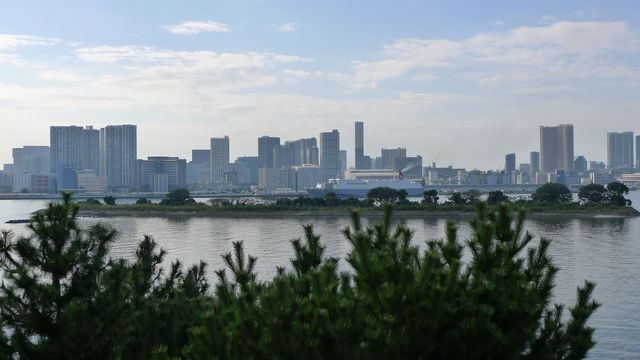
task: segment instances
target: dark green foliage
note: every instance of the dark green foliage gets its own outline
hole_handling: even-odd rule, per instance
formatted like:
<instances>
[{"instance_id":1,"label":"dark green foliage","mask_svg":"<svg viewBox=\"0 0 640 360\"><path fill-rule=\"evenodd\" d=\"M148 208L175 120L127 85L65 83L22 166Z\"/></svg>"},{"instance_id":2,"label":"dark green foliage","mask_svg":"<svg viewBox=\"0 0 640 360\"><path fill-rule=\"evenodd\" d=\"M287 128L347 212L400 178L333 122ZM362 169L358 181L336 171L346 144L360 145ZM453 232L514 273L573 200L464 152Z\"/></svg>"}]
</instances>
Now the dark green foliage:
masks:
<instances>
[{"instance_id":1,"label":"dark green foliage","mask_svg":"<svg viewBox=\"0 0 640 360\"><path fill-rule=\"evenodd\" d=\"M467 200L464 198L460 192L453 192L450 196L448 201L447 203L455 205L463 205L467 204Z\"/></svg>"},{"instance_id":2,"label":"dark green foliage","mask_svg":"<svg viewBox=\"0 0 640 360\"><path fill-rule=\"evenodd\" d=\"M477 203L475 202L480 200L480 198L481 194L479 190L475 189L471 189L464 193L464 198L467 204L474 204Z\"/></svg>"},{"instance_id":3,"label":"dark green foliage","mask_svg":"<svg viewBox=\"0 0 640 360\"><path fill-rule=\"evenodd\" d=\"M79 204L96 205L101 205L100 201L92 198L89 198L85 200L79 203Z\"/></svg>"},{"instance_id":4,"label":"dark green foliage","mask_svg":"<svg viewBox=\"0 0 640 360\"><path fill-rule=\"evenodd\" d=\"M564 184L558 183L547 183L537 189L534 194L531 195L532 200L537 202L554 203L567 203L571 201L571 192Z\"/></svg>"},{"instance_id":5,"label":"dark green foliage","mask_svg":"<svg viewBox=\"0 0 640 360\"><path fill-rule=\"evenodd\" d=\"M578 192L578 197L581 201L589 203L601 203L605 198L606 190L604 186L599 184L590 184L580 188Z\"/></svg>"},{"instance_id":6,"label":"dark green foliage","mask_svg":"<svg viewBox=\"0 0 640 360\"><path fill-rule=\"evenodd\" d=\"M422 204L425 205L431 205L429 204L437 205L439 199L437 190L431 189L432 190L427 190L423 192L423 197Z\"/></svg>"},{"instance_id":7,"label":"dark green foliage","mask_svg":"<svg viewBox=\"0 0 640 360\"><path fill-rule=\"evenodd\" d=\"M379 205L384 203L391 202L391 203L396 202L399 196L397 190L387 187L377 187L372 189L367 192L367 198L372 199L375 203Z\"/></svg>"},{"instance_id":8,"label":"dark green foliage","mask_svg":"<svg viewBox=\"0 0 640 360\"><path fill-rule=\"evenodd\" d=\"M173 190L166 194L166 199L161 200L160 204L164 205L175 206L181 206L187 204L192 204L196 201L191 197L190 193L187 189L183 188L178 188Z\"/></svg>"},{"instance_id":9,"label":"dark green foliage","mask_svg":"<svg viewBox=\"0 0 640 360\"><path fill-rule=\"evenodd\" d=\"M112 196L105 196L103 199L104 203L107 205L116 205L116 198Z\"/></svg>"},{"instance_id":10,"label":"dark green foliage","mask_svg":"<svg viewBox=\"0 0 640 360\"><path fill-rule=\"evenodd\" d=\"M336 259L323 257L324 248L310 226L305 227L305 241L293 240L294 256L292 272L281 268L271 282L258 282L254 271L256 259L245 255L241 243L234 243L234 252L223 256L231 276L224 270L219 271L213 306L203 325L192 330L189 344L183 354L190 359L300 358L363 359L373 358L428 359L581 359L593 345L592 332L585 323L598 306L591 298L593 283L578 289L578 299L566 324L562 322L562 306L549 307L556 270L547 253L549 241L543 239L538 246L531 246L532 236L523 230L524 213L520 211L514 219L511 209L503 205L495 211L489 211L480 203L477 216L471 223L474 235L465 243L458 242L455 224L448 222L446 239L430 241L422 254L412 242L412 231L402 225L392 226L390 206L386 206L383 221L364 229L357 213L352 215L352 226L342 231L353 247L346 259L352 269L352 273L338 273ZM466 247L472 255L467 264L462 259Z\"/></svg>"},{"instance_id":11,"label":"dark green foliage","mask_svg":"<svg viewBox=\"0 0 640 360\"><path fill-rule=\"evenodd\" d=\"M139 205L145 205L153 203L149 200L145 198L139 198L136 200L136 204Z\"/></svg>"},{"instance_id":12,"label":"dark green foliage","mask_svg":"<svg viewBox=\"0 0 640 360\"><path fill-rule=\"evenodd\" d=\"M629 190L627 186L622 183L618 182L612 182L607 185L606 201L607 201L618 206L631 206L631 201L624 198L624 194L628 194Z\"/></svg>"},{"instance_id":13,"label":"dark green foliage","mask_svg":"<svg viewBox=\"0 0 640 360\"><path fill-rule=\"evenodd\" d=\"M488 193L487 202L487 204L491 206L499 204L505 202L503 203L507 203L510 201L509 197L504 194L501 190L495 190L497 191L492 191Z\"/></svg>"}]
</instances>

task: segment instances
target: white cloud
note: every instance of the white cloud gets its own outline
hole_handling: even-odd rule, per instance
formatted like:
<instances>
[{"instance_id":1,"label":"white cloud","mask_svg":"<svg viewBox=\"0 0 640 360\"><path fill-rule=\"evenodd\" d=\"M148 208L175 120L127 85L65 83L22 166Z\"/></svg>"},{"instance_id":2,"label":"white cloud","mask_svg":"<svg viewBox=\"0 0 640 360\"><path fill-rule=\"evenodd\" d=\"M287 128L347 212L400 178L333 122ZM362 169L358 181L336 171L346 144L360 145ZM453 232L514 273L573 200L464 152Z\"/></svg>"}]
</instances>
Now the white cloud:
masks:
<instances>
[{"instance_id":1,"label":"white cloud","mask_svg":"<svg viewBox=\"0 0 640 360\"><path fill-rule=\"evenodd\" d=\"M345 81L354 88L375 88L382 81L399 77L417 69L430 68L459 68L461 73L470 68L479 68L489 76L476 76L483 81L492 78L503 81L514 75L518 78L554 77L597 78L638 77L640 72L636 69L615 61L615 55L623 53L637 53L640 49L640 37L623 22L568 22L564 21L547 26L535 27L522 27L506 32L481 33L463 40L455 41L444 39L402 39L383 46L381 54L383 59L375 61L353 61L353 74L344 77Z\"/></svg>"},{"instance_id":2,"label":"white cloud","mask_svg":"<svg viewBox=\"0 0 640 360\"><path fill-rule=\"evenodd\" d=\"M524 88L513 91L513 93L520 94L544 94L549 93L566 92L579 91L580 89L576 87L566 86L562 86L557 86L535 87Z\"/></svg>"},{"instance_id":3,"label":"white cloud","mask_svg":"<svg viewBox=\"0 0 640 360\"><path fill-rule=\"evenodd\" d=\"M20 35L4 34L0 34L0 50L14 49L15 48L21 46L47 45L51 43L51 41L39 37L28 35Z\"/></svg>"},{"instance_id":4,"label":"white cloud","mask_svg":"<svg viewBox=\"0 0 640 360\"><path fill-rule=\"evenodd\" d=\"M212 21L186 21L182 23L174 25L167 25L163 27L172 33L177 34L183 35L194 34L198 34L204 32L226 32L230 31L229 26L224 24Z\"/></svg>"},{"instance_id":5,"label":"white cloud","mask_svg":"<svg viewBox=\"0 0 640 360\"><path fill-rule=\"evenodd\" d=\"M70 70L44 70L37 73L38 77L44 80L52 81L67 82L77 82L86 81L90 79L84 76L79 75Z\"/></svg>"},{"instance_id":6,"label":"white cloud","mask_svg":"<svg viewBox=\"0 0 640 360\"><path fill-rule=\"evenodd\" d=\"M297 24L295 23L287 23L280 25L276 26L275 30L279 32L295 32L297 29Z\"/></svg>"}]
</instances>

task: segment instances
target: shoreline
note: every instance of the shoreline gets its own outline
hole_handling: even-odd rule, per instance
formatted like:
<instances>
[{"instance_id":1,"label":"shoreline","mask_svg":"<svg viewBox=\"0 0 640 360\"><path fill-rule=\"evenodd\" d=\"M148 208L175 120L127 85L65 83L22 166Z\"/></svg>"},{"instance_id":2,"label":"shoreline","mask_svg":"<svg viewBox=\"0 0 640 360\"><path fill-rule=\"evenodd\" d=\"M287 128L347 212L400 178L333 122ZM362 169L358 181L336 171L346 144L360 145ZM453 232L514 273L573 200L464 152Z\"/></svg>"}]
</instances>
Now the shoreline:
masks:
<instances>
[{"instance_id":1,"label":"shoreline","mask_svg":"<svg viewBox=\"0 0 640 360\"><path fill-rule=\"evenodd\" d=\"M81 208L78 213L80 217L90 218L113 217L199 217L222 218L285 218L289 217L300 218L327 217L340 217L349 216L352 209L288 210L278 211L266 210L245 211L239 210L223 210L203 211L168 209L167 211L151 210L146 211L122 209L107 209L103 210L89 209L84 210ZM548 218L552 216L556 217L589 218L631 218L640 216L640 212L633 208L626 208L614 211L572 212L527 212L527 218ZM437 211L423 210L394 210L393 217L407 219L448 217L455 218L470 218L476 214L475 210L448 210ZM384 212L376 210L360 210L360 215L365 218L381 218Z\"/></svg>"}]
</instances>

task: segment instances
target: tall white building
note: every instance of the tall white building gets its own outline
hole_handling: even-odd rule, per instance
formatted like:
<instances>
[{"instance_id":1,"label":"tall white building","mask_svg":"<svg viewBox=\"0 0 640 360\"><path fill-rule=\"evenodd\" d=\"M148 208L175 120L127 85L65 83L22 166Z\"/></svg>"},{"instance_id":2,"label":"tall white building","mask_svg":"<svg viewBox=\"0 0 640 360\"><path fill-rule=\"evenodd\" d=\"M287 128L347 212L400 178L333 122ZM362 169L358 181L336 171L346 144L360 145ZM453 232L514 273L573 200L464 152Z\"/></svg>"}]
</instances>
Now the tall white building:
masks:
<instances>
[{"instance_id":1,"label":"tall white building","mask_svg":"<svg viewBox=\"0 0 640 360\"><path fill-rule=\"evenodd\" d=\"M221 138L211 138L210 155L210 161L211 183L218 184L224 182L224 175L229 167L229 136L225 136Z\"/></svg>"},{"instance_id":2,"label":"tall white building","mask_svg":"<svg viewBox=\"0 0 640 360\"><path fill-rule=\"evenodd\" d=\"M66 166L74 168L76 171L88 169L98 171L99 165L99 143L98 139L99 135L98 130L89 125L85 128L78 126L50 126L50 158L49 169L50 173L54 174L58 172L59 167Z\"/></svg>"},{"instance_id":3,"label":"tall white building","mask_svg":"<svg viewBox=\"0 0 640 360\"><path fill-rule=\"evenodd\" d=\"M620 132L622 133L614 132L607 132L607 167L611 169L632 169L634 166L633 141L634 139L632 131Z\"/></svg>"},{"instance_id":4,"label":"tall white building","mask_svg":"<svg viewBox=\"0 0 640 360\"><path fill-rule=\"evenodd\" d=\"M136 186L137 137L137 129L136 125L110 125L100 129L99 137L100 159L99 176L106 176L108 180L109 188L114 191L128 191L132 189Z\"/></svg>"},{"instance_id":5,"label":"tall white building","mask_svg":"<svg viewBox=\"0 0 640 360\"><path fill-rule=\"evenodd\" d=\"M322 132L319 139L320 147L320 152L319 156L320 166L322 170L322 180L325 181L329 179L338 179L339 177L341 164L340 157L340 149L339 132L335 128L332 132Z\"/></svg>"},{"instance_id":6,"label":"tall white building","mask_svg":"<svg viewBox=\"0 0 640 360\"><path fill-rule=\"evenodd\" d=\"M562 170L569 173L574 171L574 130L572 124L565 124L556 126L540 126L540 171L547 173L551 173L557 170Z\"/></svg>"}]
</instances>

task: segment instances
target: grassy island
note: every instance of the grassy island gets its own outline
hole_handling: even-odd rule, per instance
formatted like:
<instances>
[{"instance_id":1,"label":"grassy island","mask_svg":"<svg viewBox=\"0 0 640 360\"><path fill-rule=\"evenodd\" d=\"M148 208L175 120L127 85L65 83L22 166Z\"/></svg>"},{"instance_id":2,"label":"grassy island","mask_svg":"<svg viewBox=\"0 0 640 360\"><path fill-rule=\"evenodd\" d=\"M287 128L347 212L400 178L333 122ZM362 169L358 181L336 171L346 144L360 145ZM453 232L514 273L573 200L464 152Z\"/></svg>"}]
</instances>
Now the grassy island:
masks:
<instances>
[{"instance_id":1,"label":"grassy island","mask_svg":"<svg viewBox=\"0 0 640 360\"><path fill-rule=\"evenodd\" d=\"M366 199L347 198L343 199L330 192L323 197L314 197L282 198L270 203L257 204L243 200L217 200L206 203L195 202L186 189L177 189L171 192L159 203L152 203L145 199L140 199L134 204L117 204L114 198L106 197L103 204L99 201L91 199L79 203L80 213L86 216L159 216L163 215L249 217L331 216L347 215L356 208L364 217L381 216L384 204L393 203L397 217L449 216L472 216L480 199L480 193L474 189L464 193L452 193L447 202L441 203L435 190L425 190L422 201L409 201L405 190L398 191L388 188L371 189ZM485 200L486 204L492 209L506 202L515 208L524 210L531 216L563 215L568 216L611 216L628 217L640 215L638 211L631 207L631 202L623 196L629 191L622 183L612 183L606 187L599 185L589 185L581 188L578 195L579 201L571 201L571 192L562 184L548 184L540 188L528 199L510 199L499 190L491 192Z\"/></svg>"}]
</instances>

